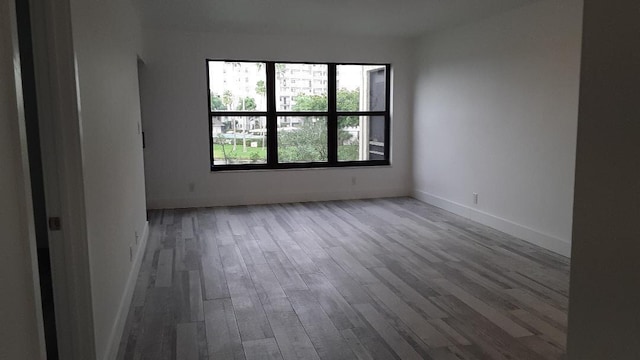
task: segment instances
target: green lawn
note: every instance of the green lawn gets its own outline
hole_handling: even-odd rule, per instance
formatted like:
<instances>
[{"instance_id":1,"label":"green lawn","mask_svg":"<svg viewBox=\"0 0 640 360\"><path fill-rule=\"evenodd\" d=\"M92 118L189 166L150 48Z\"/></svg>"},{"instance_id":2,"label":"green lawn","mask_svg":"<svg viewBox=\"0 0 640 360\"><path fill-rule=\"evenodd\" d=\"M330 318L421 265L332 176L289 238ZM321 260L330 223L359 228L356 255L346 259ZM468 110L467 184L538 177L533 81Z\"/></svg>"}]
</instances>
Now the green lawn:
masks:
<instances>
[{"instance_id":1,"label":"green lawn","mask_svg":"<svg viewBox=\"0 0 640 360\"><path fill-rule=\"evenodd\" d=\"M246 161L248 160L261 161L266 161L267 155L266 148L259 147L254 148L247 146L246 153L243 149L241 141L236 147L236 152L232 151L234 145L230 144L225 144L223 153L223 146L219 144L214 144L214 159L219 160L223 160L225 159L224 152L226 153L226 158L230 160L242 160ZM338 157L339 161L357 160L358 154L358 145L340 145L338 149Z\"/></svg>"},{"instance_id":2,"label":"green lawn","mask_svg":"<svg viewBox=\"0 0 640 360\"><path fill-rule=\"evenodd\" d=\"M223 150L223 146L219 144L214 144L214 158L216 159L225 160L225 152L228 159L239 160L266 160L266 148L258 147L254 148L247 146L246 152L243 151L243 147L241 141L236 147L236 152L232 151L234 145L230 144L224 145L224 152Z\"/></svg>"}]
</instances>

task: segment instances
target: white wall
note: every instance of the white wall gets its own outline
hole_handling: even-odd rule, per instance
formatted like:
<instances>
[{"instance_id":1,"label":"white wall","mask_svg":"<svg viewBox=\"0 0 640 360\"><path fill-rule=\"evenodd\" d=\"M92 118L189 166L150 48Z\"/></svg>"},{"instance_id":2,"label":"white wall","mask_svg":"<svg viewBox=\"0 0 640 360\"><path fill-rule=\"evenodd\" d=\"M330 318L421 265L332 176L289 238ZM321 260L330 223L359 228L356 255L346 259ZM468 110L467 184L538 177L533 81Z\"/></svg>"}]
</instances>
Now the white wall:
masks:
<instances>
[{"instance_id":1,"label":"white wall","mask_svg":"<svg viewBox=\"0 0 640 360\"><path fill-rule=\"evenodd\" d=\"M411 140L410 134L412 90L412 74L409 42L395 39L289 35L243 35L231 33L173 33L150 30L145 32L146 63L142 78L144 123L146 143L145 158L148 204L151 208L261 203L404 195L410 194ZM391 62L393 67L392 132L391 167L228 172L210 172L209 152L207 82L205 62L206 58L309 61ZM194 183L195 191L189 192L189 183ZM351 184L355 175L356 185Z\"/></svg>"},{"instance_id":2,"label":"white wall","mask_svg":"<svg viewBox=\"0 0 640 360\"><path fill-rule=\"evenodd\" d=\"M561 253L567 255L570 249L580 57L582 0L562 1L542 1L461 27L441 32L422 40L418 62L415 102L414 163L415 196L423 200ZM473 192L479 193L479 204L473 204Z\"/></svg>"},{"instance_id":3,"label":"white wall","mask_svg":"<svg viewBox=\"0 0 640 360\"><path fill-rule=\"evenodd\" d=\"M596 0L585 0L583 63L580 90L580 113L578 127L571 276L567 354L570 360L609 360L640 359L640 250L640 104L640 18L639 5L636 0L624 0L606 3Z\"/></svg>"},{"instance_id":4,"label":"white wall","mask_svg":"<svg viewBox=\"0 0 640 360\"><path fill-rule=\"evenodd\" d=\"M19 62L13 63L18 59L15 23L15 9L12 1L1 1L0 6L0 170L0 269L0 288L2 292L0 299L0 360L21 359L28 360L44 358L44 342L42 330L38 285L35 280L37 276L35 250L35 237L32 214L30 184L28 169L24 120L19 111L21 93L21 89L17 90L14 72L14 65L19 66Z\"/></svg>"},{"instance_id":5,"label":"white wall","mask_svg":"<svg viewBox=\"0 0 640 360\"><path fill-rule=\"evenodd\" d=\"M140 26L129 0L101 1L71 0L74 46L77 58L84 165L84 176L95 333L97 357L103 358L118 345L122 323L122 312L128 309L131 284L130 275L135 282L135 274L130 258L129 247L135 244L135 232L142 236L146 226L144 172L141 137L138 133L140 110L137 68L137 55L141 48Z\"/></svg>"}]
</instances>

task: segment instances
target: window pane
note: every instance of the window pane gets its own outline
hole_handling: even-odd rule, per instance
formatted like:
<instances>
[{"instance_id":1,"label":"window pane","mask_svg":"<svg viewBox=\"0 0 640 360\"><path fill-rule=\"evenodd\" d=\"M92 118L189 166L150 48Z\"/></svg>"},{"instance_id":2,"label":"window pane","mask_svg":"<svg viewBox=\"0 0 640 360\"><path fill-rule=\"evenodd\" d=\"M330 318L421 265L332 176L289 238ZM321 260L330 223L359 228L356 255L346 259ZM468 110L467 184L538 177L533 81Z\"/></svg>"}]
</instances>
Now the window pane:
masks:
<instances>
[{"instance_id":1,"label":"window pane","mask_svg":"<svg viewBox=\"0 0 640 360\"><path fill-rule=\"evenodd\" d=\"M382 65L337 65L336 71L337 73L336 85L337 97L337 111L385 111L386 87L386 68Z\"/></svg>"},{"instance_id":2,"label":"window pane","mask_svg":"<svg viewBox=\"0 0 640 360\"><path fill-rule=\"evenodd\" d=\"M355 161L378 160L384 160L385 145L385 120L384 116L344 116L338 118L338 161Z\"/></svg>"},{"instance_id":3,"label":"window pane","mask_svg":"<svg viewBox=\"0 0 640 360\"><path fill-rule=\"evenodd\" d=\"M328 158L327 145L327 117L278 117L278 124L277 133L278 139L278 162L283 163L312 162L326 162Z\"/></svg>"},{"instance_id":4,"label":"window pane","mask_svg":"<svg viewBox=\"0 0 640 360\"><path fill-rule=\"evenodd\" d=\"M211 111L266 111L266 67L265 63L257 62L242 62L208 61L209 73L210 107Z\"/></svg>"},{"instance_id":5,"label":"window pane","mask_svg":"<svg viewBox=\"0 0 640 360\"><path fill-rule=\"evenodd\" d=\"M237 164L263 164L267 162L266 135L266 117L246 116L240 116L228 117L212 117L212 133L213 143L214 165Z\"/></svg>"},{"instance_id":6,"label":"window pane","mask_svg":"<svg viewBox=\"0 0 640 360\"><path fill-rule=\"evenodd\" d=\"M327 76L328 66L325 64L304 64L276 63L275 66L277 111L327 111L327 91L328 87L327 83L328 75Z\"/></svg>"}]
</instances>

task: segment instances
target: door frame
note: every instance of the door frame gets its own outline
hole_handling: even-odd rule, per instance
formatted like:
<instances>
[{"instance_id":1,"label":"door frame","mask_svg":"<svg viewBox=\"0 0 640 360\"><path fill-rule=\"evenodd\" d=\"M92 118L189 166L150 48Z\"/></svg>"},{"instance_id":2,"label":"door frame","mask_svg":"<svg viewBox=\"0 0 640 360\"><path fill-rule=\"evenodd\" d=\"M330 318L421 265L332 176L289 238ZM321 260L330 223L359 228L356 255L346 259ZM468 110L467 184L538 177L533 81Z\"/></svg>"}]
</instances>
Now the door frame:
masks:
<instances>
[{"instance_id":1,"label":"door frame","mask_svg":"<svg viewBox=\"0 0 640 360\"><path fill-rule=\"evenodd\" d=\"M30 353L42 359L46 359L46 349L38 267L37 249L29 164L26 123L25 119L23 95L20 53L18 35L18 24L16 4L13 0L0 3L0 34L3 50L7 49L7 54L3 54L2 69L0 76L9 75L2 79L3 95L8 95L6 106L11 110L7 111L11 125L9 135L15 142L11 161L13 166L10 170L14 174L18 201L13 211L17 214L19 237L19 241L23 243L23 249L26 253L23 259L27 266L19 271L27 270L26 276L31 278L29 293L24 297L29 303L25 305L33 311L33 316L19 316L25 322L34 322L27 325L30 330L36 331L32 344L36 348L22 354ZM6 56L12 60L7 61ZM30 326L35 324L35 329Z\"/></svg>"},{"instance_id":2,"label":"door frame","mask_svg":"<svg viewBox=\"0 0 640 360\"><path fill-rule=\"evenodd\" d=\"M69 0L30 0L35 71L44 180L47 217L60 217L61 229L56 231L49 230L49 238L59 352L61 359L96 360L91 284L85 204L81 118L76 61L73 42L71 6Z\"/></svg>"}]
</instances>

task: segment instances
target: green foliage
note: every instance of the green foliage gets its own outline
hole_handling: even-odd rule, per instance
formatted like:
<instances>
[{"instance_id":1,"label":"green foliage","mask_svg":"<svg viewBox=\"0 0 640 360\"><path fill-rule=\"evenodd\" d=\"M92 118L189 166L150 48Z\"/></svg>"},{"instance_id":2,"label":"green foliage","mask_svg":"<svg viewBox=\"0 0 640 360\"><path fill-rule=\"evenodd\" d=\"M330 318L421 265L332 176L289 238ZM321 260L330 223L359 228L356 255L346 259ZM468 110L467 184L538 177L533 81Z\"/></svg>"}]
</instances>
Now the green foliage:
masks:
<instances>
[{"instance_id":1,"label":"green foliage","mask_svg":"<svg viewBox=\"0 0 640 360\"><path fill-rule=\"evenodd\" d=\"M263 96L266 94L266 86L264 81L263 80L259 80L256 84L256 88L255 89L257 94Z\"/></svg>"},{"instance_id":2,"label":"green foliage","mask_svg":"<svg viewBox=\"0 0 640 360\"><path fill-rule=\"evenodd\" d=\"M295 100L296 102L292 107L292 111L327 111L328 107L327 102L327 95L298 95Z\"/></svg>"},{"instance_id":3,"label":"green foliage","mask_svg":"<svg viewBox=\"0 0 640 360\"><path fill-rule=\"evenodd\" d=\"M245 97L244 100L241 97L238 101L238 104L236 108L236 110L255 110L257 106L256 103L255 99L251 97Z\"/></svg>"},{"instance_id":4,"label":"green foliage","mask_svg":"<svg viewBox=\"0 0 640 360\"><path fill-rule=\"evenodd\" d=\"M233 95L230 90L225 90L222 96L222 102L225 106L226 109L230 109L230 106L233 102Z\"/></svg>"},{"instance_id":5,"label":"green foliage","mask_svg":"<svg viewBox=\"0 0 640 360\"><path fill-rule=\"evenodd\" d=\"M359 111L360 89L349 90L342 88L337 91L336 105L338 111ZM339 127L353 127L359 125L359 120L357 116L350 116L346 117L340 118Z\"/></svg>"},{"instance_id":6,"label":"green foliage","mask_svg":"<svg viewBox=\"0 0 640 360\"><path fill-rule=\"evenodd\" d=\"M276 63L275 66L276 75L279 79L283 77L286 70L286 64L280 63Z\"/></svg>"},{"instance_id":7,"label":"green foliage","mask_svg":"<svg viewBox=\"0 0 640 360\"><path fill-rule=\"evenodd\" d=\"M352 135L348 132L339 128L338 131L338 143L341 144L346 144L351 141L352 137ZM339 126L341 125L340 123Z\"/></svg>"},{"instance_id":8,"label":"green foliage","mask_svg":"<svg viewBox=\"0 0 640 360\"><path fill-rule=\"evenodd\" d=\"M306 122L298 129L291 131L282 131L278 133L278 157L280 162L321 161L327 161L328 157L327 148L327 121L317 120L315 122L311 121Z\"/></svg>"},{"instance_id":9,"label":"green foliage","mask_svg":"<svg viewBox=\"0 0 640 360\"><path fill-rule=\"evenodd\" d=\"M226 107L223 102L220 96L216 94L211 94L210 104L211 108L211 110L226 110Z\"/></svg>"},{"instance_id":10,"label":"green foliage","mask_svg":"<svg viewBox=\"0 0 640 360\"><path fill-rule=\"evenodd\" d=\"M296 96L295 103L292 108L293 111L327 111L328 103L326 94L320 95L303 95L305 94ZM336 104L338 111L359 111L360 89L350 90L343 88L337 91L336 96ZM357 116L341 117L339 126L344 127L359 126L359 120Z\"/></svg>"},{"instance_id":11,"label":"green foliage","mask_svg":"<svg viewBox=\"0 0 640 360\"><path fill-rule=\"evenodd\" d=\"M252 152L250 155L250 157L251 161L255 163L256 162L261 159L261 155L257 152Z\"/></svg>"},{"instance_id":12,"label":"green foliage","mask_svg":"<svg viewBox=\"0 0 640 360\"><path fill-rule=\"evenodd\" d=\"M314 122L307 121L300 128L293 131L282 132L278 134L278 155L280 161L288 162L309 161L326 161L328 157L327 150L327 122L318 120ZM341 128L359 126L359 119L356 115L339 118L338 142L340 145L338 151L339 159L345 161L358 159L358 145L351 144L351 137L349 133ZM328 106L327 95L298 95L292 108L293 111L327 111ZM359 89L349 90L343 88L337 91L337 110L342 111L359 111Z\"/></svg>"},{"instance_id":13,"label":"green foliage","mask_svg":"<svg viewBox=\"0 0 640 360\"><path fill-rule=\"evenodd\" d=\"M358 140L353 138L351 134L341 128L342 126L342 120L339 124L338 135L338 160L345 161L358 160L359 157L358 148L359 147Z\"/></svg>"},{"instance_id":14,"label":"green foliage","mask_svg":"<svg viewBox=\"0 0 640 360\"><path fill-rule=\"evenodd\" d=\"M228 163L229 159L228 158L227 151L225 147L226 140L223 136L222 134L218 134L218 136L214 138L214 158L219 157L222 153L222 157L225 161L225 163Z\"/></svg>"},{"instance_id":15,"label":"green foliage","mask_svg":"<svg viewBox=\"0 0 640 360\"><path fill-rule=\"evenodd\" d=\"M341 161L354 161L359 160L359 145L355 144L356 145L340 145L338 148L338 160Z\"/></svg>"},{"instance_id":16,"label":"green foliage","mask_svg":"<svg viewBox=\"0 0 640 360\"><path fill-rule=\"evenodd\" d=\"M336 95L337 109L340 111L359 111L360 92L359 88L354 90L350 90L343 88L338 90Z\"/></svg>"}]
</instances>

